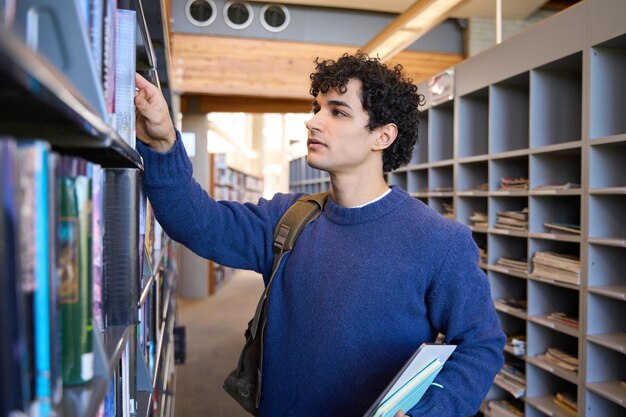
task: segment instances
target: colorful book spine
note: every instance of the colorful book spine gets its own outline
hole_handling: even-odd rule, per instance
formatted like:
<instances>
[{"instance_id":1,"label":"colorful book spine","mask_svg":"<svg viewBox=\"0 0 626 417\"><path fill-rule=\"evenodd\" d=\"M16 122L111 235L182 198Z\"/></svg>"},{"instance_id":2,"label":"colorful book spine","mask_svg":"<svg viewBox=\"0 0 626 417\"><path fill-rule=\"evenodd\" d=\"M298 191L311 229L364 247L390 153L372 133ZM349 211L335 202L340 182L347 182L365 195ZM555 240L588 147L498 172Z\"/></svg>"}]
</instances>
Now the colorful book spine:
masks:
<instances>
[{"instance_id":1,"label":"colorful book spine","mask_svg":"<svg viewBox=\"0 0 626 417\"><path fill-rule=\"evenodd\" d=\"M60 272L58 250L59 252L58 226L59 212L59 198L57 178L60 172L60 155L50 152L48 159L48 186L49 226L48 230L49 242L49 277L50 299L49 303L50 319L50 337L51 367L50 377L51 383L51 397L53 405L59 405L62 400L62 356L61 351L62 337L60 307L59 301L60 289Z\"/></svg>"},{"instance_id":2,"label":"colorful book spine","mask_svg":"<svg viewBox=\"0 0 626 417\"><path fill-rule=\"evenodd\" d=\"M85 175L84 162L70 157L63 157L62 162L62 176L60 180L60 218L59 227L61 282L60 296L63 337L62 351L63 355L63 382L68 385L82 384L91 380L93 376L93 360L91 302L91 287L90 283L91 267L91 239L90 178Z\"/></svg>"},{"instance_id":3,"label":"colorful book spine","mask_svg":"<svg viewBox=\"0 0 626 417\"><path fill-rule=\"evenodd\" d=\"M27 207L21 204L25 211L27 218L22 231L33 240L28 241L28 236L21 249L26 250L32 257L26 265L27 280L32 280L33 290L32 316L33 322L34 381L35 407L38 415L44 417L50 415L52 411L51 400L52 393L51 372L51 352L50 339L51 335L49 258L48 163L49 146L46 142L38 141L20 143L20 178L23 194L26 200Z\"/></svg>"},{"instance_id":4,"label":"colorful book spine","mask_svg":"<svg viewBox=\"0 0 626 417\"><path fill-rule=\"evenodd\" d=\"M115 66L116 68L115 49L116 42L115 33L116 17L117 9L117 0L104 0L103 43L102 81L106 105L108 113L112 117L115 111Z\"/></svg>"}]
</instances>

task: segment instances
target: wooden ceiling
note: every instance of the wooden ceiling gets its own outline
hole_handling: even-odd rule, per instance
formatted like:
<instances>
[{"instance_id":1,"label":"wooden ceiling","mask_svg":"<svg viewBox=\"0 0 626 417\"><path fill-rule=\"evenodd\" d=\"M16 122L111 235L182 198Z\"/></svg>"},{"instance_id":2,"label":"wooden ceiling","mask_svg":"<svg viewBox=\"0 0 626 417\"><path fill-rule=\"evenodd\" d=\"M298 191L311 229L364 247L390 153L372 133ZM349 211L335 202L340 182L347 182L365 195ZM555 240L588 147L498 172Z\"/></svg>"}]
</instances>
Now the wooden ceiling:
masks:
<instances>
[{"instance_id":1,"label":"wooden ceiling","mask_svg":"<svg viewBox=\"0 0 626 417\"><path fill-rule=\"evenodd\" d=\"M359 47L307 43L183 34L173 34L171 38L174 72L174 89L185 94L203 94L225 96L229 95L304 100L310 101L309 88L309 76L314 69L314 61L317 57L334 59L346 52L355 52ZM462 55L424 52L408 52L404 51L392 60L391 64L402 63L409 77L418 82L455 64L463 59Z\"/></svg>"},{"instance_id":2,"label":"wooden ceiling","mask_svg":"<svg viewBox=\"0 0 626 417\"><path fill-rule=\"evenodd\" d=\"M313 61L318 57L335 59L345 52L353 52L364 45L335 45L200 35L172 33L170 38L172 57L172 86L174 91L182 95L181 110L208 112L213 111L240 111L261 112L265 111L290 112L310 109L309 76L315 67ZM408 74L416 84L454 65L464 59L463 55L446 53L403 51L387 64L402 64ZM415 0L343 0L341 6L369 10L402 11L412 4ZM283 3L324 6L338 3L334 0L291 0ZM503 0L505 5L510 2L532 4L535 9L543 4L546 0ZM475 6L486 7L487 2L492 6L496 0L472 0Z\"/></svg>"}]
</instances>

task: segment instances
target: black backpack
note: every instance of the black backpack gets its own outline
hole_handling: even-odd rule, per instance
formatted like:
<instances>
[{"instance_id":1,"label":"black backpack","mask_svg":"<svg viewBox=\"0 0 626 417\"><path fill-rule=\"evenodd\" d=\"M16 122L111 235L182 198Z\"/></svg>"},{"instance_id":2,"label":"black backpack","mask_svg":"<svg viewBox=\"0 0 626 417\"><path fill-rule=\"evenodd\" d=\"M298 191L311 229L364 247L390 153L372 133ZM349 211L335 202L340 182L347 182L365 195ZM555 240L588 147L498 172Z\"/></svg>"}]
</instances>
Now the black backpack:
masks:
<instances>
[{"instance_id":1,"label":"black backpack","mask_svg":"<svg viewBox=\"0 0 626 417\"><path fill-rule=\"evenodd\" d=\"M240 405L253 415L257 415L261 392L263 343L264 328L266 323L269 294L275 274L285 254L291 251L296 241L303 229L321 214L329 192L301 197L286 211L277 224L274 230L274 241L273 245L274 257L271 276L266 287L259 300L256 311L245 332L245 344L240 355L237 368L232 371L225 380L223 387Z\"/></svg>"}]
</instances>

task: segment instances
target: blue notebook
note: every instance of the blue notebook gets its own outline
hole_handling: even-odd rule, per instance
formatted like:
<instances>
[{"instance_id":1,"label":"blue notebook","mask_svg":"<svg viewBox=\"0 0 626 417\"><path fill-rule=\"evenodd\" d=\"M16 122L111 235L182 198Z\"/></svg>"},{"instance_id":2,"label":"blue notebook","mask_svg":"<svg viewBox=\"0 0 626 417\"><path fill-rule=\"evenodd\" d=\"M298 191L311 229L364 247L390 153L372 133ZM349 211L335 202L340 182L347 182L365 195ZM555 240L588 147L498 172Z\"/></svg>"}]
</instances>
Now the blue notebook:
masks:
<instances>
[{"instance_id":1,"label":"blue notebook","mask_svg":"<svg viewBox=\"0 0 626 417\"><path fill-rule=\"evenodd\" d=\"M392 417L400 410L407 411L414 407L420 400L431 385L456 347L456 345L422 344L419 348L406 363L400 371L366 413L364 417Z\"/></svg>"}]
</instances>

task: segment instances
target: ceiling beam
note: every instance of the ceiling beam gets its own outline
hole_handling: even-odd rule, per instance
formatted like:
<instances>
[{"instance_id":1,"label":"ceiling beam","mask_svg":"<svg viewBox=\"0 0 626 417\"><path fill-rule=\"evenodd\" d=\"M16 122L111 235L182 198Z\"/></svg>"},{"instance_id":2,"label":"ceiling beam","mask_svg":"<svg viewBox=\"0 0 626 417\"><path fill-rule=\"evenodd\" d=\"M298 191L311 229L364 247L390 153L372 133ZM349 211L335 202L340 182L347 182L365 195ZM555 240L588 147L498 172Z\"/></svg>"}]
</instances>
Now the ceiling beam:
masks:
<instances>
[{"instance_id":1,"label":"ceiling beam","mask_svg":"<svg viewBox=\"0 0 626 417\"><path fill-rule=\"evenodd\" d=\"M417 0L412 6L398 17L388 26L363 47L363 50L371 56L377 56L383 61L387 61L405 49L416 41L425 34L444 21L457 9L470 0Z\"/></svg>"}]
</instances>

